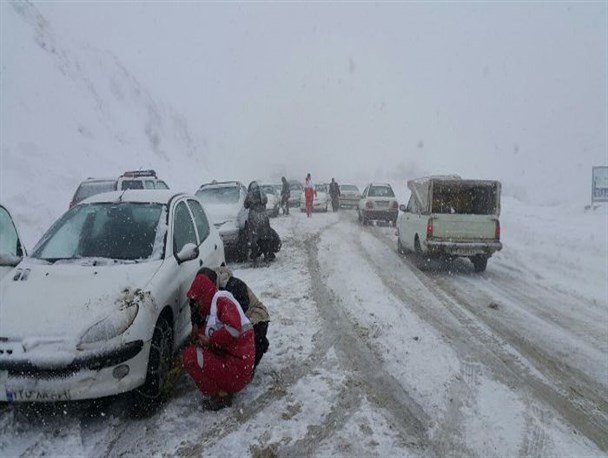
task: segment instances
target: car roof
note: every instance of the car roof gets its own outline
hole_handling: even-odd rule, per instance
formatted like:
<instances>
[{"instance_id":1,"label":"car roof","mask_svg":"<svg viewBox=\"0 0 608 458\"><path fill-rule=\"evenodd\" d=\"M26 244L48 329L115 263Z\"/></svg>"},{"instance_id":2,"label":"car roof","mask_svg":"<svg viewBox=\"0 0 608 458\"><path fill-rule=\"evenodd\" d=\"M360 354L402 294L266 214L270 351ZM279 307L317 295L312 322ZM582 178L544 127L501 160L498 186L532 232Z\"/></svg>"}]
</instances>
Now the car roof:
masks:
<instances>
[{"instance_id":1,"label":"car roof","mask_svg":"<svg viewBox=\"0 0 608 458\"><path fill-rule=\"evenodd\" d=\"M243 187L244 185L239 181L228 181L224 182L206 183L200 186L199 190L213 188L234 187Z\"/></svg>"},{"instance_id":2,"label":"car roof","mask_svg":"<svg viewBox=\"0 0 608 458\"><path fill-rule=\"evenodd\" d=\"M87 179L81 182L81 184L96 182L112 182L116 183L117 182L117 178L109 178L111 177L105 178L98 178L88 177Z\"/></svg>"},{"instance_id":3,"label":"car roof","mask_svg":"<svg viewBox=\"0 0 608 458\"><path fill-rule=\"evenodd\" d=\"M377 186L388 187L392 188L392 187L389 183L385 183L373 182L375 183L370 183L369 186Z\"/></svg>"},{"instance_id":4,"label":"car roof","mask_svg":"<svg viewBox=\"0 0 608 458\"><path fill-rule=\"evenodd\" d=\"M125 191L116 191L98 194L90 197L82 201L81 203L109 203L119 201L123 202L154 203L167 204L172 199L177 196L184 196L196 199L195 196L170 190L127 190Z\"/></svg>"}]
</instances>

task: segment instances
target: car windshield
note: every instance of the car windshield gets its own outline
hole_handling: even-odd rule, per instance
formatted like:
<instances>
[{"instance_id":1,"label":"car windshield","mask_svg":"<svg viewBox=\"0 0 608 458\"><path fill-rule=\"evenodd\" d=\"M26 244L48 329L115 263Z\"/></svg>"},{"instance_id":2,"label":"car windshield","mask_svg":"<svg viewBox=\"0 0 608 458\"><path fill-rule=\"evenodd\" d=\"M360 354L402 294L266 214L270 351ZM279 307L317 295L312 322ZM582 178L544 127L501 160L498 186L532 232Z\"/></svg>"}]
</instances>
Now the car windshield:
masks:
<instances>
[{"instance_id":1,"label":"car windshield","mask_svg":"<svg viewBox=\"0 0 608 458\"><path fill-rule=\"evenodd\" d=\"M354 185L341 185L340 188L341 191L348 192L359 192L359 189Z\"/></svg>"},{"instance_id":2,"label":"car windshield","mask_svg":"<svg viewBox=\"0 0 608 458\"><path fill-rule=\"evenodd\" d=\"M116 182L109 180L107 181L101 181L85 182L81 184L76 192L74 199L74 203L78 203L87 198L101 193L114 191L116 188Z\"/></svg>"},{"instance_id":3,"label":"car windshield","mask_svg":"<svg viewBox=\"0 0 608 458\"><path fill-rule=\"evenodd\" d=\"M315 190L318 192L327 192L328 185L326 184L317 184L319 185L315 185Z\"/></svg>"},{"instance_id":4,"label":"car windshield","mask_svg":"<svg viewBox=\"0 0 608 458\"><path fill-rule=\"evenodd\" d=\"M157 246L162 243L164 234L156 234L167 228L159 223L166 207L161 204L135 203L127 202L125 203L99 203L78 205L69 211L51 227L33 251L32 257L53 262L59 260L86 258L106 258L118 260L146 260L163 251Z\"/></svg>"},{"instance_id":5,"label":"car windshield","mask_svg":"<svg viewBox=\"0 0 608 458\"><path fill-rule=\"evenodd\" d=\"M393 197L395 196L393 191L391 187L387 186L371 186L368 193L368 197Z\"/></svg>"},{"instance_id":6,"label":"car windshield","mask_svg":"<svg viewBox=\"0 0 608 458\"><path fill-rule=\"evenodd\" d=\"M275 189L273 185L262 185L261 188L266 194L275 194Z\"/></svg>"},{"instance_id":7,"label":"car windshield","mask_svg":"<svg viewBox=\"0 0 608 458\"><path fill-rule=\"evenodd\" d=\"M8 212L2 207L0 207L0 254L6 254L14 256L18 255L19 239L14 224Z\"/></svg>"},{"instance_id":8,"label":"car windshield","mask_svg":"<svg viewBox=\"0 0 608 458\"><path fill-rule=\"evenodd\" d=\"M289 184L289 186L291 191L301 191L303 188L302 184L295 182L293 182Z\"/></svg>"},{"instance_id":9,"label":"car windshield","mask_svg":"<svg viewBox=\"0 0 608 458\"><path fill-rule=\"evenodd\" d=\"M196 196L205 204L234 204L238 203L240 196L240 191L239 187L228 186L224 187L204 188L196 192Z\"/></svg>"}]
</instances>

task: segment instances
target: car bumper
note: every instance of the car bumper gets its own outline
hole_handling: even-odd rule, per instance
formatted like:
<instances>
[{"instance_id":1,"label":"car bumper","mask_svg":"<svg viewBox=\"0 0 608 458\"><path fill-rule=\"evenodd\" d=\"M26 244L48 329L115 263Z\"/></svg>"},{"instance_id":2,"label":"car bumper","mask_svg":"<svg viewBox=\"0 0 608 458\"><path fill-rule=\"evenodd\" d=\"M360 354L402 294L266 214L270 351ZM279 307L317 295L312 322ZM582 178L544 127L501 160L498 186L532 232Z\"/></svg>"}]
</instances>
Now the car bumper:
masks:
<instances>
[{"instance_id":1,"label":"car bumper","mask_svg":"<svg viewBox=\"0 0 608 458\"><path fill-rule=\"evenodd\" d=\"M427 240L426 245L428 252L432 254L442 254L456 256L466 256L485 255L489 256L502 249L502 242L457 242L441 241Z\"/></svg>"},{"instance_id":2,"label":"car bumper","mask_svg":"<svg viewBox=\"0 0 608 458\"><path fill-rule=\"evenodd\" d=\"M363 210L362 213L365 218L369 220L375 220L396 221L398 214L398 210L384 209L386 210Z\"/></svg>"},{"instance_id":3,"label":"car bumper","mask_svg":"<svg viewBox=\"0 0 608 458\"><path fill-rule=\"evenodd\" d=\"M13 361L3 357L0 361L0 401L13 402L40 402L63 401L93 399L128 392L142 385L145 381L150 347L150 342L140 341L132 342L114 350L96 353L90 352L86 355L77 357L69 365L54 365L50 363L43 366L33 364L26 359L17 359ZM129 366L128 374L122 377L114 376L117 366Z\"/></svg>"},{"instance_id":4,"label":"car bumper","mask_svg":"<svg viewBox=\"0 0 608 458\"><path fill-rule=\"evenodd\" d=\"M357 206L360 199L358 198L339 197L339 202L341 206L350 206L352 207Z\"/></svg>"},{"instance_id":5,"label":"car bumper","mask_svg":"<svg viewBox=\"0 0 608 458\"><path fill-rule=\"evenodd\" d=\"M293 199L290 198L288 201L290 207L298 207L300 206L300 202L299 198Z\"/></svg>"}]
</instances>

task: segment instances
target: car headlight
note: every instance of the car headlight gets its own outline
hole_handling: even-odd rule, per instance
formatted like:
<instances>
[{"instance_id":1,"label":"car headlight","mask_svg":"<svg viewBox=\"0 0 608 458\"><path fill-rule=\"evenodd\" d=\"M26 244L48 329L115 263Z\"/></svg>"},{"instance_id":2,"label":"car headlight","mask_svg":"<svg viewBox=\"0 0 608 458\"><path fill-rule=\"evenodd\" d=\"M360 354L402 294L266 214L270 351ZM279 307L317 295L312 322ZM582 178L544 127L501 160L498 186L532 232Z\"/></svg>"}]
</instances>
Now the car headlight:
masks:
<instances>
[{"instance_id":1,"label":"car headlight","mask_svg":"<svg viewBox=\"0 0 608 458\"><path fill-rule=\"evenodd\" d=\"M136 302L117 309L111 310L107 316L96 322L81 334L80 343L83 344L110 340L124 333L131 325L135 319L139 310L139 306Z\"/></svg>"}]
</instances>

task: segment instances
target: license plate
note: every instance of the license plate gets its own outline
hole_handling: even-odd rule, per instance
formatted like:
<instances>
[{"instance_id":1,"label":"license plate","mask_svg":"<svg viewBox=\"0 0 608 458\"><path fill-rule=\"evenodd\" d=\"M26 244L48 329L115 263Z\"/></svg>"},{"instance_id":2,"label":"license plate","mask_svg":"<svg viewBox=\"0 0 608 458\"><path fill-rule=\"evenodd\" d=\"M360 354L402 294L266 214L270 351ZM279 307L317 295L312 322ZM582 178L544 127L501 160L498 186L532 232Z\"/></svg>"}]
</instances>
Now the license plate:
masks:
<instances>
[{"instance_id":1,"label":"license plate","mask_svg":"<svg viewBox=\"0 0 608 458\"><path fill-rule=\"evenodd\" d=\"M384 201L379 201L376 203L378 207L388 207L389 203L390 202Z\"/></svg>"},{"instance_id":2,"label":"license plate","mask_svg":"<svg viewBox=\"0 0 608 458\"><path fill-rule=\"evenodd\" d=\"M12 390L7 388L5 391L6 395L6 399L8 402L29 401L67 401L71 400L71 393L67 390L59 392L48 392L35 390L19 389Z\"/></svg>"}]
</instances>

